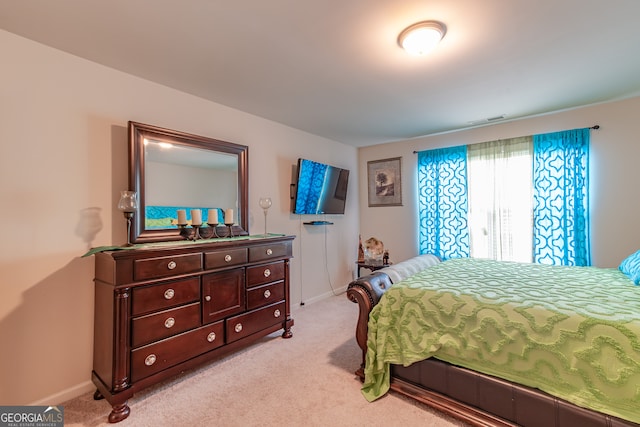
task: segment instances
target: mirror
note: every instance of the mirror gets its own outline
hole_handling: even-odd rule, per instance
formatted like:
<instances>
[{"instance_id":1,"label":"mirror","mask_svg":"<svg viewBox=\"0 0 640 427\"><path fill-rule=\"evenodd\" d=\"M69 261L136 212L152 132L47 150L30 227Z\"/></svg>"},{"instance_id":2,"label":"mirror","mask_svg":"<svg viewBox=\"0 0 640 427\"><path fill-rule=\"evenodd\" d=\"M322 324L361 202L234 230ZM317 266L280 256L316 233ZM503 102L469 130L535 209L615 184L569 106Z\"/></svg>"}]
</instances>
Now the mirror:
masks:
<instances>
[{"instance_id":1,"label":"mirror","mask_svg":"<svg viewBox=\"0 0 640 427\"><path fill-rule=\"evenodd\" d=\"M209 221L208 215L219 212L218 223L224 224L224 210L233 209L234 224L232 230L233 236L248 235L248 147L232 143L129 121L129 187L138 194L138 208L131 229L131 243L184 240L177 225L177 210L185 209L190 222L191 209L201 209L203 224ZM224 237L229 233L228 227L220 226L217 230L217 236Z\"/></svg>"}]
</instances>

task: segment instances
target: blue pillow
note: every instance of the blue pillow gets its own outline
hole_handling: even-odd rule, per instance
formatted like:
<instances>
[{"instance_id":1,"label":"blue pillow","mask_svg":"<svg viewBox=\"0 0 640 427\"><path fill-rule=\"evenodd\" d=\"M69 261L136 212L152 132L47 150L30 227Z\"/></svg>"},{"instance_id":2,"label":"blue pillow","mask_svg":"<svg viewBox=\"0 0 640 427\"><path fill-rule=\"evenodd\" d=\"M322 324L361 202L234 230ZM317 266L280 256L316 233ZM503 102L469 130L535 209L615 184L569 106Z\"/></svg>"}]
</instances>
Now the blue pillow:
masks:
<instances>
[{"instance_id":1,"label":"blue pillow","mask_svg":"<svg viewBox=\"0 0 640 427\"><path fill-rule=\"evenodd\" d=\"M640 285L640 249L638 251L623 260L619 267L619 270L630 278L636 285Z\"/></svg>"}]
</instances>

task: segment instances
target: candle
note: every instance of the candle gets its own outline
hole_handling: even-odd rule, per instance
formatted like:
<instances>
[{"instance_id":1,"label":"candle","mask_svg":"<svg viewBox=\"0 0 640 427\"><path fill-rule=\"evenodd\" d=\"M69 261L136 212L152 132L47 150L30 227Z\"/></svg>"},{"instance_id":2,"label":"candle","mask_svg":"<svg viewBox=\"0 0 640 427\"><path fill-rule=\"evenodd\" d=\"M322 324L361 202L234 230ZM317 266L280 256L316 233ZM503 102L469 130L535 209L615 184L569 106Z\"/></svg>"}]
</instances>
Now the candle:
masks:
<instances>
[{"instance_id":1,"label":"candle","mask_svg":"<svg viewBox=\"0 0 640 427\"><path fill-rule=\"evenodd\" d=\"M234 222L233 209L226 209L225 211L224 218L225 224L233 224Z\"/></svg>"},{"instance_id":2,"label":"candle","mask_svg":"<svg viewBox=\"0 0 640 427\"><path fill-rule=\"evenodd\" d=\"M216 209L208 209L208 215L207 220L208 224L218 224L218 210Z\"/></svg>"},{"instance_id":3,"label":"candle","mask_svg":"<svg viewBox=\"0 0 640 427\"><path fill-rule=\"evenodd\" d=\"M186 215L186 210L180 209L178 211L177 209L178 223L180 225L185 225L187 224Z\"/></svg>"},{"instance_id":4,"label":"candle","mask_svg":"<svg viewBox=\"0 0 640 427\"><path fill-rule=\"evenodd\" d=\"M192 222L192 226L198 226L202 224L201 210L199 209L192 209L191 212Z\"/></svg>"}]
</instances>

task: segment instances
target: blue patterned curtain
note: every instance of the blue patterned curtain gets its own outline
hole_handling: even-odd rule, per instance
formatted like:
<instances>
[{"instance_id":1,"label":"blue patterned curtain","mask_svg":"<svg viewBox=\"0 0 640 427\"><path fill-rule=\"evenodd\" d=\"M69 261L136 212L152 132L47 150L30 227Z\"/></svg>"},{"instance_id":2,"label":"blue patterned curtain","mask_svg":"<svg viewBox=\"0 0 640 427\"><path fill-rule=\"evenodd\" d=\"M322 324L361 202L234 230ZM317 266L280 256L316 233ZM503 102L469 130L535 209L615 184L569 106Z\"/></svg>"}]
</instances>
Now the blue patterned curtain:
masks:
<instances>
[{"instance_id":1,"label":"blue patterned curtain","mask_svg":"<svg viewBox=\"0 0 640 427\"><path fill-rule=\"evenodd\" d=\"M591 265L588 205L588 152L590 133L588 128L546 134L534 135L534 167L533 171L534 197L533 262L545 264L587 266Z\"/></svg>"},{"instance_id":2,"label":"blue patterned curtain","mask_svg":"<svg viewBox=\"0 0 640 427\"><path fill-rule=\"evenodd\" d=\"M317 213L318 209L318 205L324 185L325 176L328 165L323 164L307 160L303 160L300 165L295 212Z\"/></svg>"},{"instance_id":3,"label":"blue patterned curtain","mask_svg":"<svg viewBox=\"0 0 640 427\"><path fill-rule=\"evenodd\" d=\"M467 215L468 210L467 187L466 146L455 147L424 151L418 153L418 165L419 211L420 231L419 242L421 254L430 253L437 255L442 259L461 257L468 257L470 253L469 242L469 233Z\"/></svg>"}]
</instances>

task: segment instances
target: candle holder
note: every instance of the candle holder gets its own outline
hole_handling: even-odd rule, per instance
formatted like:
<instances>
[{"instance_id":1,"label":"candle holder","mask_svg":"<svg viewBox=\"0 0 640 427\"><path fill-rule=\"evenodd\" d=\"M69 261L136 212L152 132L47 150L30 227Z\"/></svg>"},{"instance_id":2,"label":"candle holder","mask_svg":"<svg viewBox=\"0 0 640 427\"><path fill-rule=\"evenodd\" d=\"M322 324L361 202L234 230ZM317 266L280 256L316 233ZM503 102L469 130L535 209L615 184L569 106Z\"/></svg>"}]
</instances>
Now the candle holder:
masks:
<instances>
[{"instance_id":1,"label":"candle holder","mask_svg":"<svg viewBox=\"0 0 640 427\"><path fill-rule=\"evenodd\" d=\"M127 221L127 241L126 246L132 246L131 240L131 225L132 219L138 207L138 205L135 191L121 191L121 196L117 206L120 211L122 211Z\"/></svg>"},{"instance_id":2,"label":"candle holder","mask_svg":"<svg viewBox=\"0 0 640 427\"><path fill-rule=\"evenodd\" d=\"M259 204L262 209L263 209L264 215L264 236L267 236L267 213L268 209L272 206L272 201L270 197L264 197L259 199Z\"/></svg>"},{"instance_id":3,"label":"candle holder","mask_svg":"<svg viewBox=\"0 0 640 427\"><path fill-rule=\"evenodd\" d=\"M232 230L233 224L234 223L225 223L225 227L226 225L228 228L228 236L226 237L235 237L233 233L233 228Z\"/></svg>"},{"instance_id":4,"label":"candle holder","mask_svg":"<svg viewBox=\"0 0 640 427\"><path fill-rule=\"evenodd\" d=\"M218 238L222 237L218 234L217 229L218 223L207 223L208 227L205 227L201 225L192 226L190 227L186 224L178 224L180 231L179 235L188 240L194 241L202 239L209 239Z\"/></svg>"},{"instance_id":5,"label":"candle holder","mask_svg":"<svg viewBox=\"0 0 640 427\"><path fill-rule=\"evenodd\" d=\"M180 229L180 235L187 240L195 241L202 238L200 235L200 225L193 225L189 228L187 224L177 224Z\"/></svg>"},{"instance_id":6,"label":"candle holder","mask_svg":"<svg viewBox=\"0 0 640 427\"><path fill-rule=\"evenodd\" d=\"M134 214L134 212L123 212L127 222L127 239L126 246L132 246L131 240L131 225Z\"/></svg>"},{"instance_id":7,"label":"candle holder","mask_svg":"<svg viewBox=\"0 0 640 427\"><path fill-rule=\"evenodd\" d=\"M208 223L208 224L212 231L211 230L211 235L207 238L214 238L214 237L218 238L220 237L217 232L217 228L218 224L217 222L215 223Z\"/></svg>"}]
</instances>

